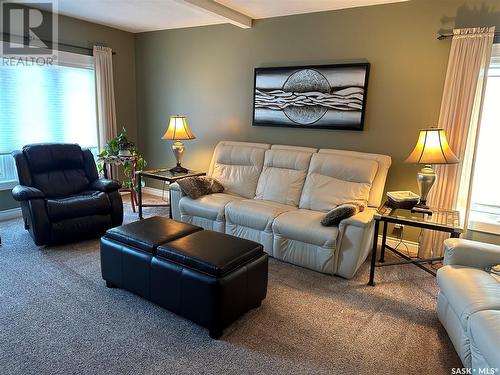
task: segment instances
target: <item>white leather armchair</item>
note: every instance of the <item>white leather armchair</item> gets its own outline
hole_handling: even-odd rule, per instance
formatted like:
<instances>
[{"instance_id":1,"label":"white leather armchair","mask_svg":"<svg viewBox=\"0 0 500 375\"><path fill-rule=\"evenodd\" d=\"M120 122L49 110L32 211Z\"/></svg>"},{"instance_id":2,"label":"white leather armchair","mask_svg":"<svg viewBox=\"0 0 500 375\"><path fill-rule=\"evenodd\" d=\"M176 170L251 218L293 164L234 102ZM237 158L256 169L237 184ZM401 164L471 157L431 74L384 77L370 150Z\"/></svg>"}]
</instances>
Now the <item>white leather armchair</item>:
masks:
<instances>
[{"instance_id":1,"label":"white leather armchair","mask_svg":"<svg viewBox=\"0 0 500 375\"><path fill-rule=\"evenodd\" d=\"M461 239L447 239L445 243L444 265L437 273L437 280L440 290L438 297L438 315L465 367L482 368L500 368L500 277L485 270L496 264L500 264L500 246Z\"/></svg>"},{"instance_id":2,"label":"white leather armchair","mask_svg":"<svg viewBox=\"0 0 500 375\"><path fill-rule=\"evenodd\" d=\"M445 250L443 264L446 265L455 265L471 267L483 269L495 264L500 264L500 246L492 244L456 238L448 239L444 242Z\"/></svg>"}]
</instances>

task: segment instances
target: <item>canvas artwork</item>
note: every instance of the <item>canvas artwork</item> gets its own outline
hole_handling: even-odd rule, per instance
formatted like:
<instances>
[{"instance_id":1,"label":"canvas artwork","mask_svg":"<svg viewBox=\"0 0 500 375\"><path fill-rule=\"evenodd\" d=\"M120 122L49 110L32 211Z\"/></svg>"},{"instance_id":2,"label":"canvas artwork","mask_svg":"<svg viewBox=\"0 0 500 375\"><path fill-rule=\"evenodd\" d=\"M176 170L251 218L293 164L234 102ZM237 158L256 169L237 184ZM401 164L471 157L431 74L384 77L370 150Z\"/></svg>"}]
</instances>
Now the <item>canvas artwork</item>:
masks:
<instances>
[{"instance_id":1,"label":"canvas artwork","mask_svg":"<svg viewBox=\"0 0 500 375\"><path fill-rule=\"evenodd\" d=\"M362 130L364 117L369 68L369 63L344 64L298 67L266 68L255 68L254 108L253 125L258 126L274 126L352 130Z\"/></svg>"}]
</instances>

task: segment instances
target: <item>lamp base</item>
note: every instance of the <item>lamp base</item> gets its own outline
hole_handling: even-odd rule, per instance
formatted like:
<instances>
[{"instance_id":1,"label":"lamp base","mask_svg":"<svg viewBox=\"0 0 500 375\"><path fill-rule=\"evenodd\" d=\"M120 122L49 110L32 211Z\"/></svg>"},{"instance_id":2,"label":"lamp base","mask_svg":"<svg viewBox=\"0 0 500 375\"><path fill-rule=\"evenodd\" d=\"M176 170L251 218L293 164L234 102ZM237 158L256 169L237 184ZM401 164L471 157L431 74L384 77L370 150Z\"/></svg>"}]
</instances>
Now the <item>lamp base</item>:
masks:
<instances>
[{"instance_id":1,"label":"lamp base","mask_svg":"<svg viewBox=\"0 0 500 375\"><path fill-rule=\"evenodd\" d=\"M188 171L189 170L183 167L182 167L180 163L176 163L178 164L174 167L170 169L170 172L175 173L187 173Z\"/></svg>"},{"instance_id":2,"label":"lamp base","mask_svg":"<svg viewBox=\"0 0 500 375\"><path fill-rule=\"evenodd\" d=\"M176 159L176 166L170 169L171 173L187 173L188 171L187 169L181 166L181 162L184 152L184 147L183 143L179 141L175 141L172 146L172 148L174 155Z\"/></svg>"},{"instance_id":3,"label":"lamp base","mask_svg":"<svg viewBox=\"0 0 500 375\"><path fill-rule=\"evenodd\" d=\"M420 202L411 209L411 212L414 213L419 213L428 214L430 217L432 214L432 209L431 211L428 205L427 207L425 200L424 202Z\"/></svg>"},{"instance_id":4,"label":"lamp base","mask_svg":"<svg viewBox=\"0 0 500 375\"><path fill-rule=\"evenodd\" d=\"M428 194L432 187L437 177L435 172L431 165L425 165L419 172L417 176L417 180L420 192L420 199L417 205L415 205L411 212L426 213L424 214L432 215L432 211L428 208L430 207L426 204Z\"/></svg>"}]
</instances>

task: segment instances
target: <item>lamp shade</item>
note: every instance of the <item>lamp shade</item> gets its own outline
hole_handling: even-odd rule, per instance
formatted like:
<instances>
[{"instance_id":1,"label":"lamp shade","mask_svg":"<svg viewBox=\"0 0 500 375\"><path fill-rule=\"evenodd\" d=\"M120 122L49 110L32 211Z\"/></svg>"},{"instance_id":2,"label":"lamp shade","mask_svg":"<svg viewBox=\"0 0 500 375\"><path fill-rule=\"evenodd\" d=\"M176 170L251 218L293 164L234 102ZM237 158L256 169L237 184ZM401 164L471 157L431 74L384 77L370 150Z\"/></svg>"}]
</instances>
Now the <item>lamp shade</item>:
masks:
<instances>
[{"instance_id":1,"label":"lamp shade","mask_svg":"<svg viewBox=\"0 0 500 375\"><path fill-rule=\"evenodd\" d=\"M458 163L459 160L450 148L444 130L439 128L431 128L427 129L424 129L420 131L419 137L414 149L405 161L409 163L428 164L451 164Z\"/></svg>"},{"instance_id":2,"label":"lamp shade","mask_svg":"<svg viewBox=\"0 0 500 375\"><path fill-rule=\"evenodd\" d=\"M169 124L165 133L162 137L162 139L169 140L188 140L195 139L195 137L192 133L188 127L185 116L171 116L170 119Z\"/></svg>"}]
</instances>

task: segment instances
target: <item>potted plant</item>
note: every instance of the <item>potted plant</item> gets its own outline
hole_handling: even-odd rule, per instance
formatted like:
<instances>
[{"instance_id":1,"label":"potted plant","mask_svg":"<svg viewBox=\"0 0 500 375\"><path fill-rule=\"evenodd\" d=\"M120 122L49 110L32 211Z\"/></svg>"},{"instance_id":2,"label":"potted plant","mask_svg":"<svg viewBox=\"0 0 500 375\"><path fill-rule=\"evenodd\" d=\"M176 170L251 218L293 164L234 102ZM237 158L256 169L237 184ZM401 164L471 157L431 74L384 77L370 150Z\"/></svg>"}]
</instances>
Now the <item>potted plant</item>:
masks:
<instances>
[{"instance_id":1,"label":"potted plant","mask_svg":"<svg viewBox=\"0 0 500 375\"><path fill-rule=\"evenodd\" d=\"M114 156L129 157L135 156L136 170L138 171L143 169L147 163L138 151L136 146L133 142L129 140L125 128L122 128L122 132L117 136L108 141L103 150L96 156L100 159L103 159ZM137 186L132 186L132 178L132 166L133 158L129 160L125 160L123 164L124 168L123 173L127 180L121 181L122 187L127 188L133 188L137 191ZM98 170L101 175L104 170L104 163L100 162L98 165Z\"/></svg>"}]
</instances>

